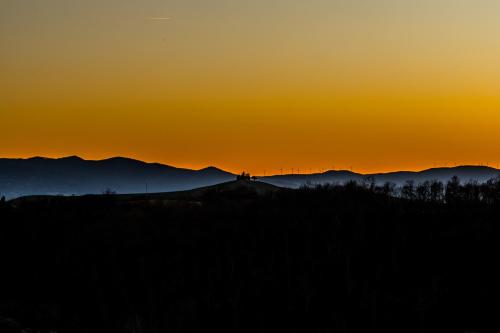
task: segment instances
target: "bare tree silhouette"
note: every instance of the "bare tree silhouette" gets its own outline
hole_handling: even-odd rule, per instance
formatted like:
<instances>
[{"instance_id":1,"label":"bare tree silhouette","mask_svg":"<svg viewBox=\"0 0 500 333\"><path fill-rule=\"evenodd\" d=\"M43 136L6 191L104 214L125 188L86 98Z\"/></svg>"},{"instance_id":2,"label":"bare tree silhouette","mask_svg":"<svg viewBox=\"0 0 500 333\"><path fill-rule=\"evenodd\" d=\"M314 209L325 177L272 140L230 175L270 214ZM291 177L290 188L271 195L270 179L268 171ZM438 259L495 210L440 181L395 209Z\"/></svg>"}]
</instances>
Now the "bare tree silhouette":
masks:
<instances>
[{"instance_id":1,"label":"bare tree silhouette","mask_svg":"<svg viewBox=\"0 0 500 333\"><path fill-rule=\"evenodd\" d=\"M414 181L412 180L408 180L403 186L401 190L401 193L402 197L407 199L412 200L415 198L415 188Z\"/></svg>"}]
</instances>

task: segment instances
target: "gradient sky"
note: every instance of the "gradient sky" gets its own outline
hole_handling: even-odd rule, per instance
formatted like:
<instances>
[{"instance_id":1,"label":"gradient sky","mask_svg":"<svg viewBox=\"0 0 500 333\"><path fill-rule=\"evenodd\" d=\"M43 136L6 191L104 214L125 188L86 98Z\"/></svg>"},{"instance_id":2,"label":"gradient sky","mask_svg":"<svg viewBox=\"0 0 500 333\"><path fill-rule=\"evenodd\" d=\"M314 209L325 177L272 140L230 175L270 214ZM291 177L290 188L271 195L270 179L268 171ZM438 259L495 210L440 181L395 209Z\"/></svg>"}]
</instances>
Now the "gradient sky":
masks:
<instances>
[{"instance_id":1,"label":"gradient sky","mask_svg":"<svg viewBox=\"0 0 500 333\"><path fill-rule=\"evenodd\" d=\"M58 156L75 155L95 159L119 155L197 169L211 164L233 171L248 170L255 173L277 173L280 168L304 171L337 168L366 172L424 168L443 165L488 163L496 167L500 159L500 1L494 0L210 0L1 0L0 8L0 157Z\"/></svg>"}]
</instances>

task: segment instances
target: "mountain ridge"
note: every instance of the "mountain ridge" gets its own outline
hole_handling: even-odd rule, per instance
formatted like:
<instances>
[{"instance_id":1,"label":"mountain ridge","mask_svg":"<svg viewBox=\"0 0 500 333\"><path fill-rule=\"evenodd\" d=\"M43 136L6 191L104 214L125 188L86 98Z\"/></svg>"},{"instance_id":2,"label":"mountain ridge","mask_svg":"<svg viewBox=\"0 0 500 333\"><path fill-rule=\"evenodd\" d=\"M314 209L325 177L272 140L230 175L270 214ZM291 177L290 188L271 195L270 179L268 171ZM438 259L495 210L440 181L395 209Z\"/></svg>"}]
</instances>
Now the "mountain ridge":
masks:
<instances>
[{"instance_id":1,"label":"mountain ridge","mask_svg":"<svg viewBox=\"0 0 500 333\"><path fill-rule=\"evenodd\" d=\"M395 171L391 172L363 174L345 170L329 170L323 173L309 174L278 175L261 178L261 180L265 181L277 186L282 186L296 188L309 183L315 184L334 183L340 183L348 181L373 181L380 185L388 182L393 183L397 186L402 186L407 180L412 180L418 183L420 182L436 180L446 182L454 176L458 177L465 182L471 181L484 182L490 179L500 176L500 170L489 166L483 166L463 165L465 166L431 168L418 171Z\"/></svg>"},{"instance_id":2,"label":"mountain ridge","mask_svg":"<svg viewBox=\"0 0 500 333\"><path fill-rule=\"evenodd\" d=\"M177 167L165 164L144 162L140 160L118 156L97 160L87 160L74 155L58 158L50 158L38 156L27 158L0 158L0 196L4 196L8 199L29 195L71 195L100 194L109 189L121 194L146 193L158 193L190 190L232 181L236 178L235 174L213 166L209 166L198 170ZM483 182L500 175L500 170L487 166L464 165L453 167L439 167L416 171L400 171L365 174L353 172L349 170L329 170L322 173L304 174L289 174L258 177L260 181L279 187L296 188L309 184L342 183L349 181L373 181L379 184L389 182L400 186L410 179L417 183L429 180L437 180L445 182L455 175L465 182L470 181Z\"/></svg>"},{"instance_id":3,"label":"mountain ridge","mask_svg":"<svg viewBox=\"0 0 500 333\"><path fill-rule=\"evenodd\" d=\"M158 163L149 163L138 160L122 157L115 157L99 160L85 160L77 156L70 156L59 158L52 158L36 157L21 159L0 158L0 196L4 195L8 199L29 195L72 195L99 194L109 189L118 193L169 192L187 190L217 184L235 179L235 175L220 169L210 168L199 170L186 169Z\"/></svg>"}]
</instances>

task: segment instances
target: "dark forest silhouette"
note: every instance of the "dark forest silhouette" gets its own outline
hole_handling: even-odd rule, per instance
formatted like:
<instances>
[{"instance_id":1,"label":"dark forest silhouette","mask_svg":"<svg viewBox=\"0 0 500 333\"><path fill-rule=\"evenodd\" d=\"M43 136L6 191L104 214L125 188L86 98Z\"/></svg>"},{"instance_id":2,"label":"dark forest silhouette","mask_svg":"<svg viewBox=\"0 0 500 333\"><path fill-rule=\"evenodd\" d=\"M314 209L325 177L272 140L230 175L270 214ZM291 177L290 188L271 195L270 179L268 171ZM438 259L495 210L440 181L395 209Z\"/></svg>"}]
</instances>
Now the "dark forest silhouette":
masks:
<instances>
[{"instance_id":1,"label":"dark forest silhouette","mask_svg":"<svg viewBox=\"0 0 500 333\"><path fill-rule=\"evenodd\" d=\"M408 182L398 191L392 184L377 185L370 178L361 183L349 182L343 185L304 186L300 189L252 192L249 186L240 192L233 186L229 192L210 188L201 195L125 197L115 195L29 198L0 203L0 258L3 270L0 287L0 332L19 332L23 329L44 332L203 332L214 330L225 332L495 332L498 319L494 304L498 299L492 292L498 284L497 257L500 214L500 178L483 183L462 183L455 178L445 184L434 180L420 184Z\"/></svg>"}]
</instances>

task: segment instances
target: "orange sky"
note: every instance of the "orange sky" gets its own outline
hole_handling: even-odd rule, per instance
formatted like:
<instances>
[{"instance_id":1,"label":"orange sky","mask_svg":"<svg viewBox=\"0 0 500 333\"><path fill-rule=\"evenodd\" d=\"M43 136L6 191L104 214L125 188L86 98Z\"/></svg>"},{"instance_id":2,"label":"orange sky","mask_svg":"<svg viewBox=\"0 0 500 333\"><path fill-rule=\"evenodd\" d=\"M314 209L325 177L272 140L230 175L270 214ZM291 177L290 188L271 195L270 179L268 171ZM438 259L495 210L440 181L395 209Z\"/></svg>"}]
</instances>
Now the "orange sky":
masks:
<instances>
[{"instance_id":1,"label":"orange sky","mask_svg":"<svg viewBox=\"0 0 500 333\"><path fill-rule=\"evenodd\" d=\"M152 0L67 1L61 0L5 0L0 3L0 130L3 143L0 147L0 157L52 156L76 155L94 159L120 155L178 166L200 168L211 164L233 171L248 170L255 173L278 173L280 168L313 171L335 167L363 172L426 168L441 165L489 163L495 167L500 160L500 2L490 0L397 0L364 1L358 0L256 0L252 1Z\"/></svg>"}]
</instances>

